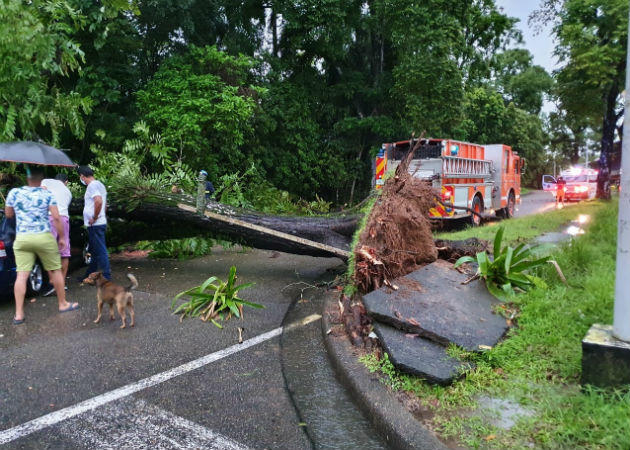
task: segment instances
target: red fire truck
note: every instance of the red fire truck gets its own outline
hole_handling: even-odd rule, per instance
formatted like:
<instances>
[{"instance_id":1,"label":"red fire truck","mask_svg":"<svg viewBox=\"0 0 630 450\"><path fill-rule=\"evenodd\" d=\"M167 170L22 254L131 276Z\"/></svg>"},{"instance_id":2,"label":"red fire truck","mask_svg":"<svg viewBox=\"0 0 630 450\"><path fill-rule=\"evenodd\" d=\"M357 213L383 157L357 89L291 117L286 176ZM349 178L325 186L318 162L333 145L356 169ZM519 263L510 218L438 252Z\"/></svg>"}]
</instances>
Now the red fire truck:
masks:
<instances>
[{"instance_id":1,"label":"red fire truck","mask_svg":"<svg viewBox=\"0 0 630 450\"><path fill-rule=\"evenodd\" d=\"M468 217L475 226L480 223L480 216L470 212L496 214L511 218L515 211L515 205L520 202L520 182L525 162L509 146L501 144L482 145L446 139L423 139L419 146L416 139L383 144L376 158L374 184L377 189L383 185L386 173L395 169L403 158L411 149L416 148L409 169L412 175L427 181L441 194L441 199L430 211L430 219L450 219Z\"/></svg>"}]
</instances>

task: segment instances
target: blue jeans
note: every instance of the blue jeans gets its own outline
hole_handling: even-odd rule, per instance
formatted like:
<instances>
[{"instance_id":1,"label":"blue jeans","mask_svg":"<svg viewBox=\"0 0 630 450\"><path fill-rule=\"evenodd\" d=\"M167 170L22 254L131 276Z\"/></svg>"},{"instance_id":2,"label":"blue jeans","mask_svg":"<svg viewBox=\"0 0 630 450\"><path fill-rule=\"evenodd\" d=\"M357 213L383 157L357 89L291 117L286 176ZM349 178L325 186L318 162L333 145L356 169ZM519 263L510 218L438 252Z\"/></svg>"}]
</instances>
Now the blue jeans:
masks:
<instances>
[{"instance_id":1,"label":"blue jeans","mask_svg":"<svg viewBox=\"0 0 630 450\"><path fill-rule=\"evenodd\" d=\"M87 226L89 244L91 256L91 260L86 273L86 277L91 273L95 272L100 269L106 279L111 280L110 266L107 249L105 241L105 235L106 225L93 226Z\"/></svg>"}]
</instances>

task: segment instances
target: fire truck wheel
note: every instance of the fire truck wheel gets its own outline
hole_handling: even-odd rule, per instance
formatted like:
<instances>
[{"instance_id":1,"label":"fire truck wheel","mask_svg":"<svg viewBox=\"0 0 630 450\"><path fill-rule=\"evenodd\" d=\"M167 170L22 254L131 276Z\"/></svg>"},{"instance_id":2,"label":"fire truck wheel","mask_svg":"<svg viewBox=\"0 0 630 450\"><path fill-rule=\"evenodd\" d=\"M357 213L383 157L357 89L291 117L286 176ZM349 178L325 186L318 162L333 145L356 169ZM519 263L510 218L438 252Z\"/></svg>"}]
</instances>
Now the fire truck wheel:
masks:
<instances>
[{"instance_id":1,"label":"fire truck wheel","mask_svg":"<svg viewBox=\"0 0 630 450\"><path fill-rule=\"evenodd\" d=\"M514 216L515 210L515 199L514 192L510 191L508 198L508 199L504 214L506 218L511 218Z\"/></svg>"},{"instance_id":2,"label":"fire truck wheel","mask_svg":"<svg viewBox=\"0 0 630 450\"><path fill-rule=\"evenodd\" d=\"M471 209L476 212L480 214L483 213L483 204L481 199L477 194L473 199L471 206ZM471 214L471 218L470 218L472 226L479 226L481 223L481 218L479 215L475 214Z\"/></svg>"}]
</instances>

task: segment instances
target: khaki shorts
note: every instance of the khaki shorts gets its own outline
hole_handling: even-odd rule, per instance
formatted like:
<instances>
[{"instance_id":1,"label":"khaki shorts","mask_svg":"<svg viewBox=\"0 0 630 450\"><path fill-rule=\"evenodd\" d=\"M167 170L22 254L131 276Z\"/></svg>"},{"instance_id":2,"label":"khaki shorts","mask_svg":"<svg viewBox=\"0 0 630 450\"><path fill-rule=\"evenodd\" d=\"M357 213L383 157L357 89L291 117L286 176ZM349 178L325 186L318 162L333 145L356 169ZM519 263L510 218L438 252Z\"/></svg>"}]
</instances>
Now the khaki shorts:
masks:
<instances>
[{"instance_id":1,"label":"khaki shorts","mask_svg":"<svg viewBox=\"0 0 630 450\"><path fill-rule=\"evenodd\" d=\"M61 269L61 260L58 245L56 240L50 232L44 233L30 233L18 234L14 243L14 252L18 272L26 272L31 271L38 257L46 271Z\"/></svg>"}]
</instances>

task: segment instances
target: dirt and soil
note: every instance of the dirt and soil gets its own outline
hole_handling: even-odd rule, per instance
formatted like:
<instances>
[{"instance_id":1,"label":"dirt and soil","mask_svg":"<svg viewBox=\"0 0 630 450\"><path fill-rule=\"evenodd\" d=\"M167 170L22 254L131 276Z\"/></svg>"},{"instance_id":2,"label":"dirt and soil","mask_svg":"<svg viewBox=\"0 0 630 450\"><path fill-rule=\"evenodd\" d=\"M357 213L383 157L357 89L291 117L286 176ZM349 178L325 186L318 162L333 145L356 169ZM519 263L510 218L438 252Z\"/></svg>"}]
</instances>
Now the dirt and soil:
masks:
<instances>
[{"instance_id":1,"label":"dirt and soil","mask_svg":"<svg viewBox=\"0 0 630 450\"><path fill-rule=\"evenodd\" d=\"M427 183L411 175L408 169L413 154L412 150L398 167L395 176L385 181L382 193L373 208L355 249L355 267L354 280L360 291L365 293L389 284L390 280L403 276L428 263L435 261L439 255L432 236L428 214L438 193Z\"/></svg>"}]
</instances>

